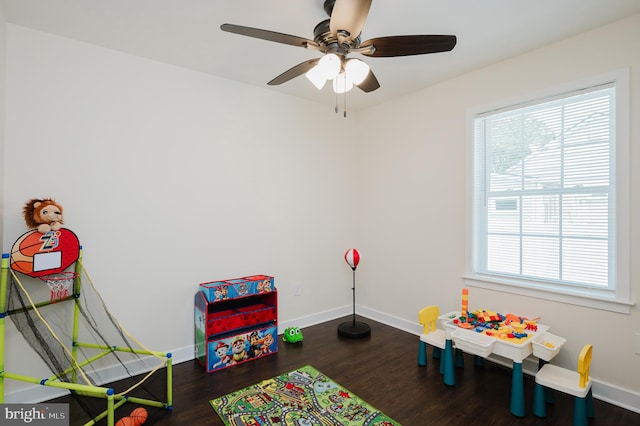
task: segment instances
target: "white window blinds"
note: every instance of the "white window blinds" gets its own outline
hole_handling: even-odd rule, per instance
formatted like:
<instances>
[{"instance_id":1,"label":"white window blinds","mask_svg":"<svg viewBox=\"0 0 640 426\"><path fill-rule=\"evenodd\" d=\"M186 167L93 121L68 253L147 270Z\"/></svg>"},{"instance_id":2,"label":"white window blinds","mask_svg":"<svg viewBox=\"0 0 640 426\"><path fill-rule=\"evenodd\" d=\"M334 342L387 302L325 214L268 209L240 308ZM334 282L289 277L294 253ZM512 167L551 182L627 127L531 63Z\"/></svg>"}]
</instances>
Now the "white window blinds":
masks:
<instances>
[{"instance_id":1,"label":"white window blinds","mask_svg":"<svg viewBox=\"0 0 640 426\"><path fill-rule=\"evenodd\" d=\"M610 83L539 102L477 115L474 120L473 223L473 267L475 273L528 280L562 286L573 286L611 290L615 287L615 173L615 85Z\"/></svg>"}]
</instances>

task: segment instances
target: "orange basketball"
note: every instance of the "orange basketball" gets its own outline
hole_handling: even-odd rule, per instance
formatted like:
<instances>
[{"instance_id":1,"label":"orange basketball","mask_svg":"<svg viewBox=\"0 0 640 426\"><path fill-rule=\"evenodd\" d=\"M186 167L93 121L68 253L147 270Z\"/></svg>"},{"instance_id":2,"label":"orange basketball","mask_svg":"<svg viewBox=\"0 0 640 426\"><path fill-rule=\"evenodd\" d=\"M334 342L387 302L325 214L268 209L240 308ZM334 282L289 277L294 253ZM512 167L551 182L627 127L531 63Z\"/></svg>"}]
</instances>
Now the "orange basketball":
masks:
<instances>
[{"instance_id":1,"label":"orange basketball","mask_svg":"<svg viewBox=\"0 0 640 426\"><path fill-rule=\"evenodd\" d=\"M139 426L146 422L148 415L148 413L146 409L141 407L138 407L131 412L130 417L134 422L134 426Z\"/></svg>"},{"instance_id":2,"label":"orange basketball","mask_svg":"<svg viewBox=\"0 0 640 426\"><path fill-rule=\"evenodd\" d=\"M136 424L134 420L130 417L126 417L122 418L115 423L115 426L135 426Z\"/></svg>"},{"instance_id":3,"label":"orange basketball","mask_svg":"<svg viewBox=\"0 0 640 426\"><path fill-rule=\"evenodd\" d=\"M36 232L31 232L23 235L16 243L18 246L20 253L26 256L33 256L34 254L39 252L43 245L43 234Z\"/></svg>"}]
</instances>

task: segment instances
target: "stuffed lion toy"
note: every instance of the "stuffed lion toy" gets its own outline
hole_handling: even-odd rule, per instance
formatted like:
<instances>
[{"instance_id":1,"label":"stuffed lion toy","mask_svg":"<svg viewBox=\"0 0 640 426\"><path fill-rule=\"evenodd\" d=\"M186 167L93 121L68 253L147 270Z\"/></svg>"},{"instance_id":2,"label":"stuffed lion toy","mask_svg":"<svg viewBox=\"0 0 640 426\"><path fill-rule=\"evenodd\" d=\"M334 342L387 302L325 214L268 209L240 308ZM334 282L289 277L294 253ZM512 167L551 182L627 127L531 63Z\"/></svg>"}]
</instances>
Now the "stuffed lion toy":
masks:
<instances>
[{"instance_id":1,"label":"stuffed lion toy","mask_svg":"<svg viewBox=\"0 0 640 426\"><path fill-rule=\"evenodd\" d=\"M36 229L43 234L52 230L56 231L60 229L63 223L63 209L61 205L49 198L43 199L32 199L27 202L23 208L23 212L26 224L31 229Z\"/></svg>"}]
</instances>

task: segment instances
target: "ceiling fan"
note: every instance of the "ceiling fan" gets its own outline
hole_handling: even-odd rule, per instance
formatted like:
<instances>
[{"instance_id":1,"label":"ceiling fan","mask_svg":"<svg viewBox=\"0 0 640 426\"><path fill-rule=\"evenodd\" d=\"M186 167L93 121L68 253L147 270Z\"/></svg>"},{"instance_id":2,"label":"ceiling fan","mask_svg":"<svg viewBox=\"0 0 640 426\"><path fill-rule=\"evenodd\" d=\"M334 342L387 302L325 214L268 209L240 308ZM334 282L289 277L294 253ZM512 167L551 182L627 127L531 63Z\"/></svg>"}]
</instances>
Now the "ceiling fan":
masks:
<instances>
[{"instance_id":1,"label":"ceiling fan","mask_svg":"<svg viewBox=\"0 0 640 426\"><path fill-rule=\"evenodd\" d=\"M351 89L354 85L367 93L379 88L380 84L368 65L361 60L347 57L350 53L358 53L368 57L393 57L426 54L449 51L455 47L457 40L456 35L400 35L374 38L361 42L360 36L370 9L372 0L325 0L323 7L330 18L319 23L314 29L314 39L310 40L305 38L261 29L226 23L220 26L223 31L313 50L323 53L323 57L308 60L293 67L269 81L267 85L280 85L303 74L320 90L327 81L333 81L333 88L336 93L343 93Z\"/></svg>"}]
</instances>

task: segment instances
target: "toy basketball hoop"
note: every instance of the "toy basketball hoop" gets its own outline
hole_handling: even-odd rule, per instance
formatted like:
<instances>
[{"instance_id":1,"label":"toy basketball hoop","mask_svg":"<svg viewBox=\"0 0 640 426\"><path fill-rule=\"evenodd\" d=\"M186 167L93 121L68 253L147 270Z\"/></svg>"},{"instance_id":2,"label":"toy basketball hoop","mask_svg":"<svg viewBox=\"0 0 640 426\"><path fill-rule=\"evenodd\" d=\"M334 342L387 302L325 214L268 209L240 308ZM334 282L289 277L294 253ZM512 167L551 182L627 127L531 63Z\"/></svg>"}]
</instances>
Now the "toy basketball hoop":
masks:
<instances>
[{"instance_id":1,"label":"toy basketball hoop","mask_svg":"<svg viewBox=\"0 0 640 426\"><path fill-rule=\"evenodd\" d=\"M46 275L39 277L50 287L50 301L52 302L64 299L69 296L69 291L75 278L77 278L78 274L74 272L62 272L60 273Z\"/></svg>"}]
</instances>

